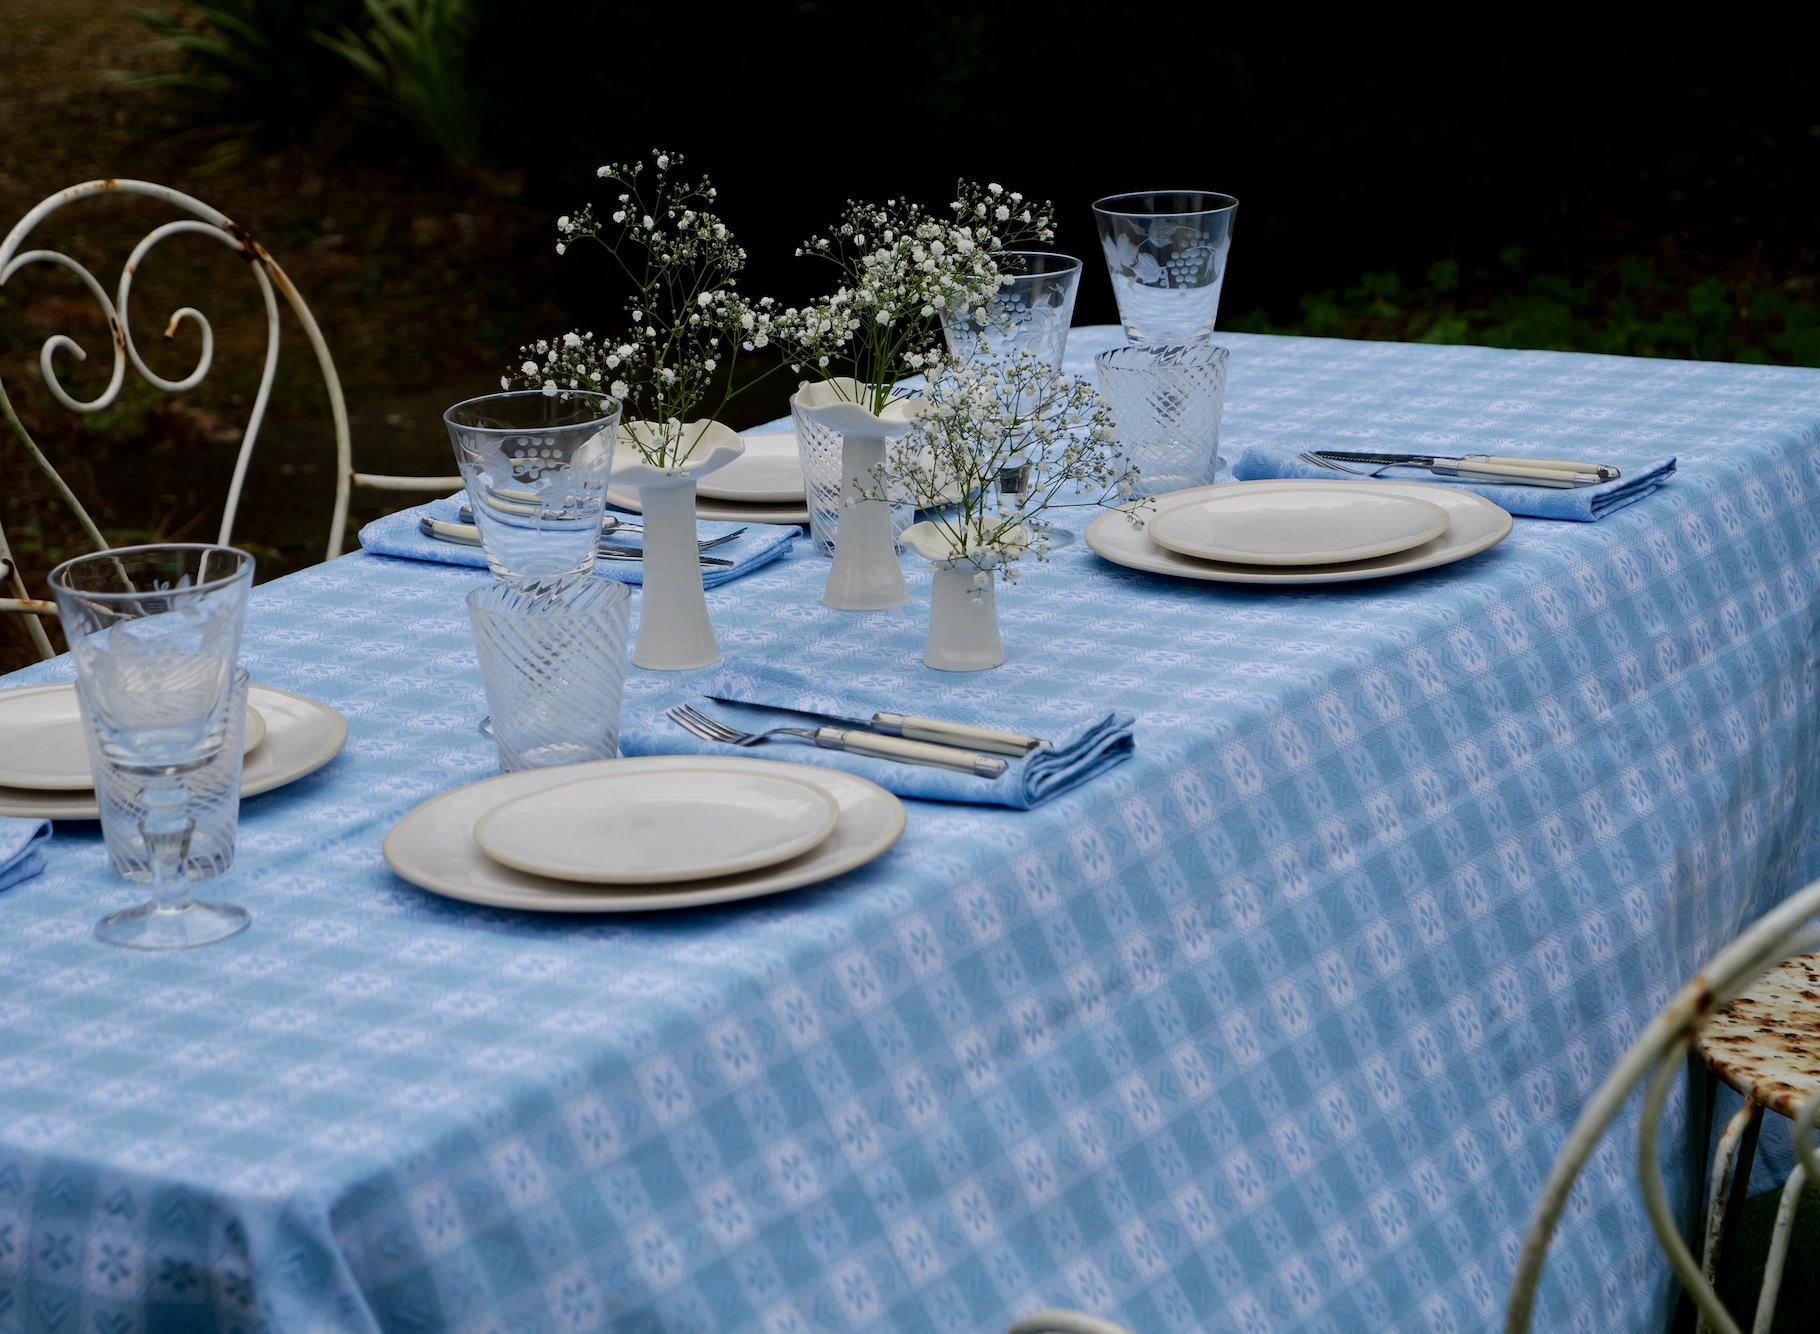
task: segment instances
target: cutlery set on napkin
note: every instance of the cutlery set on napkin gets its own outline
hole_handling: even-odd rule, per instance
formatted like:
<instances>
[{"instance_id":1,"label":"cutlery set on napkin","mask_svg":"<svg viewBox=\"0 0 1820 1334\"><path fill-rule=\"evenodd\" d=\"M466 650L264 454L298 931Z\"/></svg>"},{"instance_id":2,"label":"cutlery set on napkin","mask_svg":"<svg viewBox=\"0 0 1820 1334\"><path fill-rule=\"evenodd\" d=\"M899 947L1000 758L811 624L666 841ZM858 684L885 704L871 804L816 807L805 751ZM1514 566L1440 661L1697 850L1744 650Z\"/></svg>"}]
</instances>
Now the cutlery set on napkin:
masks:
<instances>
[{"instance_id":1,"label":"cutlery set on napkin","mask_svg":"<svg viewBox=\"0 0 1820 1334\"><path fill-rule=\"evenodd\" d=\"M1335 481L1350 477L1360 481L1407 481L1415 478L1472 491L1516 516L1575 521L1595 521L1650 495L1676 472L1676 458L1646 457L1610 463L1479 454L1446 455L1323 448L1297 451L1286 445L1253 445L1240 452L1231 468L1235 481L1302 479Z\"/></svg>"}]
</instances>

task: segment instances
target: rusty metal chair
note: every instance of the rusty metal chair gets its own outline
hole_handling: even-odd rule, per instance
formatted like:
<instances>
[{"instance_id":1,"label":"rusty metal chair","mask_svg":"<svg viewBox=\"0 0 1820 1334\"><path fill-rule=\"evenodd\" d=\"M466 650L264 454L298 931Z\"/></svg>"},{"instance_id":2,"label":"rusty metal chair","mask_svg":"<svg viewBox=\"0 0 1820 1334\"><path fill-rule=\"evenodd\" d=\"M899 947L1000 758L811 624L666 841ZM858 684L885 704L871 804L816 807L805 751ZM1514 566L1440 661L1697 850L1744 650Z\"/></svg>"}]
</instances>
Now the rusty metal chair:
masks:
<instances>
[{"instance_id":1,"label":"rusty metal chair","mask_svg":"<svg viewBox=\"0 0 1820 1334\"><path fill-rule=\"evenodd\" d=\"M147 367L134 343L127 314L133 279L145 257L155 246L173 235L194 234L215 238L246 259L263 297L269 327L263 372L230 482L218 542L229 543L248 467L269 400L279 356L279 315L276 292L282 292L312 345L328 391L336 441L336 495L325 560L341 554L351 486L400 491L452 491L462 486L459 476L405 477L355 472L352 465L348 417L340 381L326 343L310 309L277 262L242 227L212 207L181 192L149 182L111 178L84 183L52 195L30 210L0 243L0 288L26 264L47 263L73 272L102 308L111 334L114 365L108 387L92 401L76 400L57 378L53 359L60 350L86 361L88 353L68 335L52 335L42 347L39 362L47 389L62 406L81 414L100 412L117 401L128 362L143 380L166 393L184 393L200 384L212 366L214 337L210 323L199 310L185 305L170 316L164 335L171 338L186 319L197 323L203 343L196 367L181 380L166 380ZM22 250L29 233L48 216L79 200L102 195L134 195L162 201L193 216L161 224L141 239L124 264L114 299L82 264L54 250ZM11 581L16 597L0 599L0 612L23 613L35 644L45 658L53 651L37 617L56 614L54 604L29 597L4 534L0 529L0 581ZM30 436L0 384L0 411L37 465L45 472L98 550L109 547L97 526Z\"/></svg>"},{"instance_id":2,"label":"rusty metal chair","mask_svg":"<svg viewBox=\"0 0 1820 1334\"><path fill-rule=\"evenodd\" d=\"M1685 985L1633 1044L1579 1116L1545 1183L1516 1266L1507 1308L1506 1334L1526 1334L1549 1242L1578 1174L1635 1088L1647 1084L1638 1133L1637 1164L1640 1191L1654 1234L1698 1314L1698 1329L1743 1334L1714 1291L1720 1260L1743 1199L1763 1110L1773 1110L1793 1120L1797 1161L1784 1188L1752 1328L1753 1334L1766 1334L1772 1324L1797 1203L1809 1183L1820 1186L1820 1155L1812 1141L1820 1107L1820 959L1819 880L1760 918ZM1687 1064L1691 1081L1700 1068L1687 1060L1690 1051L1746 1100L1723 1132L1708 1179L1703 1262L1697 1263L1670 1210L1659 1165L1659 1127L1663 1108L1678 1071ZM1693 1116L1696 1136L1706 1120Z\"/></svg>"}]
</instances>

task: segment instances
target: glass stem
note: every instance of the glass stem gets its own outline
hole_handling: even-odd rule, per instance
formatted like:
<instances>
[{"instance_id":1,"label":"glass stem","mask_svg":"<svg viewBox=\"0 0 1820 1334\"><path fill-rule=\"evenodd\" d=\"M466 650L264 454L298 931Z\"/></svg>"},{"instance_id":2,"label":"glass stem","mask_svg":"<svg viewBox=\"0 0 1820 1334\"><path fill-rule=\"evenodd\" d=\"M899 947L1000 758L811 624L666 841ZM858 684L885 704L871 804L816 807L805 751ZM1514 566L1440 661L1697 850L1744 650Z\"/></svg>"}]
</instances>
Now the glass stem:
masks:
<instances>
[{"instance_id":1,"label":"glass stem","mask_svg":"<svg viewBox=\"0 0 1820 1334\"><path fill-rule=\"evenodd\" d=\"M189 796L180 779L169 774L147 779L141 798L145 814L138 824L146 847L152 879L154 905L159 909L177 909L187 905L189 898L187 883L187 857L195 824L188 814Z\"/></svg>"}]
</instances>

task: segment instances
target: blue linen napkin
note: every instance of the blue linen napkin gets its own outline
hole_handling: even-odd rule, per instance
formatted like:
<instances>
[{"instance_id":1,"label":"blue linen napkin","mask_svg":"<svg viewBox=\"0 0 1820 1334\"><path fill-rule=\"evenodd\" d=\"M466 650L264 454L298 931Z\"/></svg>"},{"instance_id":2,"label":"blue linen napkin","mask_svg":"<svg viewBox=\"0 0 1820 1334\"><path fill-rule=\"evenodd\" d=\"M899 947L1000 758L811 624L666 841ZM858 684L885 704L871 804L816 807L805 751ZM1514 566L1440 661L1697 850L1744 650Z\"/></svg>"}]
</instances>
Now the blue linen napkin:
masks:
<instances>
[{"instance_id":1,"label":"blue linen napkin","mask_svg":"<svg viewBox=\"0 0 1820 1334\"><path fill-rule=\"evenodd\" d=\"M395 513L368 524L358 533L361 547L374 554L482 568L487 567L483 549L426 536L418 526L422 516L449 523L459 522L459 511L466 492ZM702 566L704 588L712 588L740 577L784 555L802 531L794 525L746 524L700 520L697 525L700 537L712 539L744 526L748 530L742 537L706 554L735 562L732 566ZM642 585L643 562L604 560L596 562L595 573L629 584ZM607 544L635 548L642 546L642 533L621 531L606 534Z\"/></svg>"},{"instance_id":2,"label":"blue linen napkin","mask_svg":"<svg viewBox=\"0 0 1820 1334\"><path fill-rule=\"evenodd\" d=\"M753 756L841 769L862 776L901 796L962 803L995 804L1027 810L1060 796L1128 758L1134 751L1133 715L1117 712L1085 717L1046 747L1019 759L1005 756L1011 767L997 779L853 755L786 739L751 750L702 741L673 724L659 709L633 727L621 728L620 749L623 755L695 753ZM792 668L768 665L721 671L704 693L745 703L727 704L697 696L669 702L688 703L745 731L760 731L779 726L815 728L818 721L780 710L798 710L863 720L880 711L909 712L1013 731L1021 730L1015 720L983 716L958 716L973 711L947 706L920 710L912 700L875 698L861 686L836 693L810 684Z\"/></svg>"},{"instance_id":3,"label":"blue linen napkin","mask_svg":"<svg viewBox=\"0 0 1820 1334\"><path fill-rule=\"evenodd\" d=\"M0 817L0 892L40 873L46 866L42 852L35 844L50 835L52 826L49 821Z\"/></svg>"},{"instance_id":4,"label":"blue linen napkin","mask_svg":"<svg viewBox=\"0 0 1820 1334\"><path fill-rule=\"evenodd\" d=\"M1598 460L1621 468L1622 476L1611 482L1571 490L1474 482L1442 477L1420 467L1397 465L1385 470L1379 480L1432 482L1467 489L1495 503L1514 516L1593 522L1654 492L1676 469L1676 458L1638 459L1615 457L1602 448ZM1232 478L1241 481L1305 478L1331 481L1346 480L1343 474L1302 462L1290 447L1253 445L1242 451L1232 466ZM1424 448L1374 441L1366 443L1347 441L1310 445L1310 449L1353 447L1365 452L1422 453ZM1346 466L1364 469L1363 463Z\"/></svg>"}]
</instances>

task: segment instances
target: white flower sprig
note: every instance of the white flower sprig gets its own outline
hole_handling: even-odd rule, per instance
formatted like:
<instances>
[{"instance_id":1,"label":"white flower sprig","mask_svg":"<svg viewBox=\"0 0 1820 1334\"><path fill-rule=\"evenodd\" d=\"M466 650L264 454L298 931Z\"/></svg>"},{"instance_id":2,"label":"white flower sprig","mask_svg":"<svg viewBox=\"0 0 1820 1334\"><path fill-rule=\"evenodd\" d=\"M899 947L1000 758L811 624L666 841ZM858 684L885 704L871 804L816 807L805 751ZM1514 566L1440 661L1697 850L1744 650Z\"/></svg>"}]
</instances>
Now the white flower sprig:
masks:
<instances>
[{"instance_id":1,"label":"white flower sprig","mask_svg":"<svg viewBox=\"0 0 1820 1334\"><path fill-rule=\"evenodd\" d=\"M557 220L559 255L580 240L593 239L612 256L633 284L624 340L596 340L593 334L573 332L521 348L519 363L502 377L502 388L518 384L564 398L573 391L604 391L625 402L625 417L659 424L653 438L624 431L646 463L672 471L689 453L696 440L682 438L684 421L717 418L729 401L779 368L775 366L740 384L733 375L737 353L765 348L772 342L777 307L770 297L749 301L735 286L747 256L722 220L709 210L718 193L705 176L694 186L671 177L684 161L680 154L657 152L649 198L639 188L645 164L601 166L596 175L621 188L607 223L597 219L591 204Z\"/></svg>"},{"instance_id":2,"label":"white flower sprig","mask_svg":"<svg viewBox=\"0 0 1820 1334\"><path fill-rule=\"evenodd\" d=\"M875 474L878 487L863 498L883 501L891 490L907 491L952 552L952 559L975 565L974 583L983 590L995 567L1004 580L1015 582L1023 555L1044 561L1050 546L1048 511L1069 508L1112 508L1128 501L1140 472L1115 446L1110 414L1089 382L1055 372L1048 361L1023 348L1000 357L960 361L939 357L932 361L923 395L928 402L911 429Z\"/></svg>"},{"instance_id":3,"label":"white flower sprig","mask_svg":"<svg viewBox=\"0 0 1820 1334\"><path fill-rule=\"evenodd\" d=\"M808 367L830 378L845 373L860 385L866 407L876 414L893 398L895 381L926 368L938 354L941 311L971 310L984 323L987 305L1004 280L998 258L1009 246L1054 238L1051 204L1036 205L994 183L983 187L961 182L948 221L907 200L888 200L884 206L850 202L835 235L811 238L796 252L833 261L842 280L834 294L780 313L773 336L796 372Z\"/></svg>"}]
</instances>

